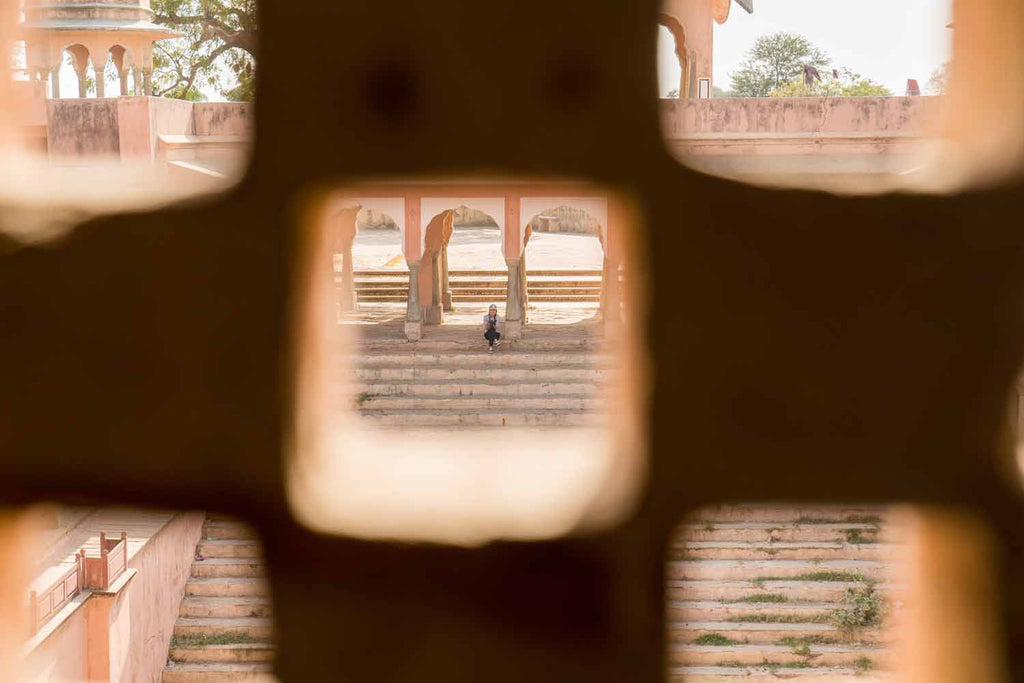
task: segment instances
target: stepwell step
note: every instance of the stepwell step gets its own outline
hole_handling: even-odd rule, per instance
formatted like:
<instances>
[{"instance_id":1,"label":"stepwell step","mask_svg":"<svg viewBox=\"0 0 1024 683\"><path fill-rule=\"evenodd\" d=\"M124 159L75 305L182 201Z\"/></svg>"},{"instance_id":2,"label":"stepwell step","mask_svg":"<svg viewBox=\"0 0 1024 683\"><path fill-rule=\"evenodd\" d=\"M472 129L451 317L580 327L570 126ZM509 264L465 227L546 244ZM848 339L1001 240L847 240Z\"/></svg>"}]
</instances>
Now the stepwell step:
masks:
<instances>
[{"instance_id":1,"label":"stepwell step","mask_svg":"<svg viewBox=\"0 0 1024 683\"><path fill-rule=\"evenodd\" d=\"M394 411L366 411L361 413L362 418L368 422L379 425L427 426L440 427L467 426L597 426L603 423L607 417L598 414L576 411L508 412L504 411L486 412L481 411L467 414L442 411L398 410Z\"/></svg>"},{"instance_id":2,"label":"stepwell step","mask_svg":"<svg viewBox=\"0 0 1024 683\"><path fill-rule=\"evenodd\" d=\"M523 396L596 395L600 390L600 386L594 383L533 382L511 383L470 382L448 383L439 383L427 381L364 383L355 386L355 396L362 394L381 396L465 396L488 395Z\"/></svg>"},{"instance_id":3,"label":"stepwell step","mask_svg":"<svg viewBox=\"0 0 1024 683\"><path fill-rule=\"evenodd\" d=\"M388 411L409 409L466 412L486 410L527 411L538 411L561 410L580 411L599 410L606 402L589 397L576 395L564 396L467 396L454 397L432 396L414 396L410 397L381 395L366 397L360 405L360 411Z\"/></svg>"}]
</instances>

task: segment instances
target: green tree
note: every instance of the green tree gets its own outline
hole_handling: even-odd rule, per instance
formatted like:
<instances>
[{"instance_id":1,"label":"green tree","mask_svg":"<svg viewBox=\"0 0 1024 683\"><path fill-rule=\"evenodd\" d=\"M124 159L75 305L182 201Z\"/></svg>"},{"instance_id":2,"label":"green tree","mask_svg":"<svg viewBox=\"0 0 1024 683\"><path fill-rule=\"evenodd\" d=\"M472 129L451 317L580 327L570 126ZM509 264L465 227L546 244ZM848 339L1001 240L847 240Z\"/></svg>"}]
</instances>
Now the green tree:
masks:
<instances>
[{"instance_id":1,"label":"green tree","mask_svg":"<svg viewBox=\"0 0 1024 683\"><path fill-rule=\"evenodd\" d=\"M932 73L929 80L925 91L930 94L940 95L948 92L950 73L950 62L947 61Z\"/></svg>"},{"instance_id":2,"label":"green tree","mask_svg":"<svg viewBox=\"0 0 1024 683\"><path fill-rule=\"evenodd\" d=\"M730 73L732 93L736 97L766 97L772 91L788 83L798 76L802 77L805 65L813 66L820 71L830 63L828 55L819 49L802 35L780 32L759 37L747 53L743 62L737 71Z\"/></svg>"},{"instance_id":3,"label":"green tree","mask_svg":"<svg viewBox=\"0 0 1024 683\"><path fill-rule=\"evenodd\" d=\"M805 84L803 76L795 78L779 87L772 89L769 93L769 97L880 97L891 96L892 92L888 88L846 68L838 69L838 79L830 71L826 74L822 74L822 80L816 81L809 86Z\"/></svg>"},{"instance_id":4,"label":"green tree","mask_svg":"<svg viewBox=\"0 0 1024 683\"><path fill-rule=\"evenodd\" d=\"M204 89L215 91L231 100L251 100L254 94L254 57L259 34L255 0L152 0L155 22L184 34L183 38L157 42L154 47L153 91L155 95L190 100L205 99Z\"/></svg>"}]
</instances>

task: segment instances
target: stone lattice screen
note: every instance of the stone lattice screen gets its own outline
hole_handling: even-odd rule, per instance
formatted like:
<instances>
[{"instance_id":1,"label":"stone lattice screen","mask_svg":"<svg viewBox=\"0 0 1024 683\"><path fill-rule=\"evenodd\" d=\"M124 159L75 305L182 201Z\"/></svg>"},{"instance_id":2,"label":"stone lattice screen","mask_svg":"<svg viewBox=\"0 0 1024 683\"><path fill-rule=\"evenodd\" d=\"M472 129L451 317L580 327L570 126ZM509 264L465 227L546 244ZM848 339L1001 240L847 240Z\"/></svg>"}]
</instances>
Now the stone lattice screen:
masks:
<instances>
[{"instance_id":1,"label":"stone lattice screen","mask_svg":"<svg viewBox=\"0 0 1024 683\"><path fill-rule=\"evenodd\" d=\"M1019 124L1020 67L1021 9L1013 0L972 0L957 7L958 42L977 46L962 68L972 69L970 118L951 122L966 164L1000 160L1002 174L983 188L949 196L842 198L816 193L759 189L696 174L672 160L661 141L655 95L656 2L452 1L390 5L367 1L309 0L303 4L263 2L255 144L250 171L237 188L211 201L89 220L62 240L29 246L0 235L0 500L72 499L235 511L256 523L267 547L279 637L278 674L283 681L656 681L662 677L665 650L663 560L671 529L688 510L732 500L915 502L960 506L992 524L996 551L980 573L999 596L993 651L979 654L968 641L919 651L924 680L958 680L955 662L995 653L1016 679L1024 678L1024 589L1018 579L1024 565L1021 487L1010 465L1009 406L1024 346L1024 232L1020 231ZM393 544L311 534L289 516L283 474L294 421L301 274L308 269L308 217L321 189L369 175L464 174L482 169L505 175L553 174L597 180L630 196L641 219L634 235L649 316L638 330L652 371L646 382L647 479L630 517L611 528L531 543L498 542L477 548ZM4 199L5 221L21 220L17 206ZM954 625L970 613L932 614ZM574 41L546 27L573 27Z\"/></svg>"}]
</instances>

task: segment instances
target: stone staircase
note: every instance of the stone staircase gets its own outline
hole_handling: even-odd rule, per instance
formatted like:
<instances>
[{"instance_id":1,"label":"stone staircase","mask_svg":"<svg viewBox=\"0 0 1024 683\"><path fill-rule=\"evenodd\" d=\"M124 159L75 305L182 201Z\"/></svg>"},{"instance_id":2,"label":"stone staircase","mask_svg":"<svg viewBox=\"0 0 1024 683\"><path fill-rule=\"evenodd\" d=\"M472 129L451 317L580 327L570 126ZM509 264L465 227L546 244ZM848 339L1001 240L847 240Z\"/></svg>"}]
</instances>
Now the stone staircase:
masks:
<instances>
[{"instance_id":1,"label":"stone staircase","mask_svg":"<svg viewBox=\"0 0 1024 683\"><path fill-rule=\"evenodd\" d=\"M264 576L264 563L260 546L251 528L233 519L216 515L208 515L197 550L206 560L194 561L172 638L167 665L162 677L163 683L206 683L272 681L270 674L274 651L270 596Z\"/></svg>"},{"instance_id":2,"label":"stone staircase","mask_svg":"<svg viewBox=\"0 0 1024 683\"><path fill-rule=\"evenodd\" d=\"M527 288L530 301L538 303L563 302L596 303L600 302L602 271L598 270L532 270L527 272ZM466 303L482 303L505 300L507 287L507 272L503 270L449 270L449 280L453 304ZM408 274L406 270L357 270L354 274L354 284L358 303L403 303L407 300L408 288Z\"/></svg>"},{"instance_id":3,"label":"stone staircase","mask_svg":"<svg viewBox=\"0 0 1024 683\"><path fill-rule=\"evenodd\" d=\"M495 354L486 353L481 333L477 350L404 348L368 349L353 359L357 411L366 422L375 426L440 427L489 427L512 426L554 427L600 425L603 407L598 390L611 377L608 358L573 344L557 345L552 348L523 349L521 343L502 345Z\"/></svg>"},{"instance_id":4,"label":"stone staircase","mask_svg":"<svg viewBox=\"0 0 1024 683\"><path fill-rule=\"evenodd\" d=\"M883 509L855 508L725 506L701 511L699 518L682 525L670 548L666 571L670 680L689 683L777 681L782 678L831 682L873 680L890 668L888 626L898 614L904 590L898 582L900 535Z\"/></svg>"}]
</instances>

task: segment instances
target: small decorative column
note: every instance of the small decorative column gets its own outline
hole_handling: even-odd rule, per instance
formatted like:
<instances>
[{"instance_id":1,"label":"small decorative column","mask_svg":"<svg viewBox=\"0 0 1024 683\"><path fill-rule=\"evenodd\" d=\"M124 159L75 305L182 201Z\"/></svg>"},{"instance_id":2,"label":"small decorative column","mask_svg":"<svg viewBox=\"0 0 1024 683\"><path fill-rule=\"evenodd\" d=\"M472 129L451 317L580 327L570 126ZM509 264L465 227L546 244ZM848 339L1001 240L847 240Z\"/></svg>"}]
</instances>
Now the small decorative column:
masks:
<instances>
[{"instance_id":1,"label":"small decorative column","mask_svg":"<svg viewBox=\"0 0 1024 683\"><path fill-rule=\"evenodd\" d=\"M450 288L448 258L448 247L447 242L443 246L441 252L441 277L442 305L443 311L448 312L453 311L452 293Z\"/></svg>"},{"instance_id":2,"label":"small decorative column","mask_svg":"<svg viewBox=\"0 0 1024 683\"><path fill-rule=\"evenodd\" d=\"M94 58L95 83L96 85L96 98L105 98L105 69L106 63L105 59L102 63L97 63Z\"/></svg>"},{"instance_id":3,"label":"small decorative column","mask_svg":"<svg viewBox=\"0 0 1024 683\"><path fill-rule=\"evenodd\" d=\"M145 96L152 96L152 68L144 69L143 72L144 92Z\"/></svg>"},{"instance_id":4,"label":"small decorative column","mask_svg":"<svg viewBox=\"0 0 1024 683\"><path fill-rule=\"evenodd\" d=\"M59 75L60 67L59 65L50 69L51 97L53 99L61 99L60 88L60 80Z\"/></svg>"},{"instance_id":5,"label":"small decorative column","mask_svg":"<svg viewBox=\"0 0 1024 683\"><path fill-rule=\"evenodd\" d=\"M123 67L118 70L120 85L120 96L128 96L129 92L128 69Z\"/></svg>"},{"instance_id":6,"label":"small decorative column","mask_svg":"<svg viewBox=\"0 0 1024 683\"><path fill-rule=\"evenodd\" d=\"M409 262L409 287L406 318L404 329L406 338L410 341L418 341L422 336L422 314L419 301L419 262Z\"/></svg>"},{"instance_id":7,"label":"small decorative column","mask_svg":"<svg viewBox=\"0 0 1024 683\"><path fill-rule=\"evenodd\" d=\"M143 75L141 67L137 65L133 66L134 82L134 96L142 96L144 92Z\"/></svg>"}]
</instances>

